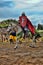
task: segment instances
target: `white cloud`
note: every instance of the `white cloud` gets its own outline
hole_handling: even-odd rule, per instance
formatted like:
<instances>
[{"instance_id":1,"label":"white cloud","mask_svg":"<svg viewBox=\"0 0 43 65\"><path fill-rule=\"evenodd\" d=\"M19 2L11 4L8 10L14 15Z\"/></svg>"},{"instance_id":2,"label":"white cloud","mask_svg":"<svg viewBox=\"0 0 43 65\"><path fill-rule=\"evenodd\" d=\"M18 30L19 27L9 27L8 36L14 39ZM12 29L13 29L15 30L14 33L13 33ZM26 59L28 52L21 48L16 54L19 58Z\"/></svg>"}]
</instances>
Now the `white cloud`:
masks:
<instances>
[{"instance_id":1,"label":"white cloud","mask_svg":"<svg viewBox=\"0 0 43 65\"><path fill-rule=\"evenodd\" d=\"M13 7L12 5L12 4L10 4L12 7L9 8L10 7L6 7L0 8L0 16L3 16L4 13L4 16L8 15L7 16L6 19L8 17L9 18L11 17L9 15L13 14L14 18L17 19L18 19L19 15L18 14L18 18L17 16L16 18L14 13L17 13L15 14L19 13L22 14L20 13L25 12L28 17L32 22L33 24L35 21L36 24L41 23L42 23L43 18L43 14L40 14L39 16L38 12L41 13L43 12L43 0L1 0L0 2L10 1L14 2L13 3ZM31 12L35 12L35 13L31 15L29 13ZM0 20L3 20L6 18L4 17L3 18L3 19L0 18ZM2 13L1 14L1 12L2 12ZM13 18L13 17L12 16L12 18Z\"/></svg>"},{"instance_id":2,"label":"white cloud","mask_svg":"<svg viewBox=\"0 0 43 65\"><path fill-rule=\"evenodd\" d=\"M12 0L15 2L27 3L37 3L43 0Z\"/></svg>"},{"instance_id":3,"label":"white cloud","mask_svg":"<svg viewBox=\"0 0 43 65\"><path fill-rule=\"evenodd\" d=\"M17 4L15 5L15 8L18 8L18 9L24 9L24 8L27 8L27 9L33 9L33 8L36 8L34 10L38 10L36 9L37 7L36 6L39 5L38 7L41 10L40 8L41 8L42 5L40 6L40 4L38 3L43 2L42 0L13 0L13 3ZM40 6L40 7L39 6Z\"/></svg>"},{"instance_id":4,"label":"white cloud","mask_svg":"<svg viewBox=\"0 0 43 65\"><path fill-rule=\"evenodd\" d=\"M40 24L38 23L43 24L42 20L43 22L43 15L38 16L40 15L30 15L32 16L28 16L28 20L29 18L34 25L35 22L35 26L36 25Z\"/></svg>"},{"instance_id":5,"label":"white cloud","mask_svg":"<svg viewBox=\"0 0 43 65\"><path fill-rule=\"evenodd\" d=\"M38 3L42 0L25 0L26 3Z\"/></svg>"},{"instance_id":6,"label":"white cloud","mask_svg":"<svg viewBox=\"0 0 43 65\"><path fill-rule=\"evenodd\" d=\"M32 11L43 12L43 2L41 2L39 3L34 5L30 10Z\"/></svg>"},{"instance_id":7,"label":"white cloud","mask_svg":"<svg viewBox=\"0 0 43 65\"><path fill-rule=\"evenodd\" d=\"M0 18L0 22L4 20L13 19L19 20L18 19L10 17L7 18Z\"/></svg>"}]
</instances>

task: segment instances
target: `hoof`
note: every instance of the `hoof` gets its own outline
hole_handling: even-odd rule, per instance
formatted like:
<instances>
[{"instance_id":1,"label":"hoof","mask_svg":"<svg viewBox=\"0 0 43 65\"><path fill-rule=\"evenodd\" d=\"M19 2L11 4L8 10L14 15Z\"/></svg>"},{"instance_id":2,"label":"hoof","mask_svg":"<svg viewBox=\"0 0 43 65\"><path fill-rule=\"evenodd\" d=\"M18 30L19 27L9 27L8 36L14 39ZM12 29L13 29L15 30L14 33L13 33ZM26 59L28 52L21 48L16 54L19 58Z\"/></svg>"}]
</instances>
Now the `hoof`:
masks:
<instances>
[{"instance_id":1,"label":"hoof","mask_svg":"<svg viewBox=\"0 0 43 65\"><path fill-rule=\"evenodd\" d=\"M32 44L28 47L37 48L37 46L36 45L32 45Z\"/></svg>"},{"instance_id":2,"label":"hoof","mask_svg":"<svg viewBox=\"0 0 43 65\"><path fill-rule=\"evenodd\" d=\"M18 46L15 46L14 49L18 48Z\"/></svg>"}]
</instances>

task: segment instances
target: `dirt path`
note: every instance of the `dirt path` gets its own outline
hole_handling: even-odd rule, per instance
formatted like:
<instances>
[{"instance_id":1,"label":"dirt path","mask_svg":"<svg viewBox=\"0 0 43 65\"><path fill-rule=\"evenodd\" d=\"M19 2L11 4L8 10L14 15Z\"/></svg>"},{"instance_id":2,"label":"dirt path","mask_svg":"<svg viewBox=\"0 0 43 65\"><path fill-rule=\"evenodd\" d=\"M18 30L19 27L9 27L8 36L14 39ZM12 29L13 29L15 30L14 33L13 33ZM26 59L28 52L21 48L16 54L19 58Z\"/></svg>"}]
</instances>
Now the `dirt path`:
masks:
<instances>
[{"instance_id":1,"label":"dirt path","mask_svg":"<svg viewBox=\"0 0 43 65\"><path fill-rule=\"evenodd\" d=\"M38 47L37 48L33 48L29 47L29 44L28 46L29 42L27 45L27 43L25 44L21 43L23 44L19 44L19 47L16 49L14 49L14 45L16 44L11 44L7 43L5 44L0 44L0 65L43 65L43 43L37 43Z\"/></svg>"}]
</instances>

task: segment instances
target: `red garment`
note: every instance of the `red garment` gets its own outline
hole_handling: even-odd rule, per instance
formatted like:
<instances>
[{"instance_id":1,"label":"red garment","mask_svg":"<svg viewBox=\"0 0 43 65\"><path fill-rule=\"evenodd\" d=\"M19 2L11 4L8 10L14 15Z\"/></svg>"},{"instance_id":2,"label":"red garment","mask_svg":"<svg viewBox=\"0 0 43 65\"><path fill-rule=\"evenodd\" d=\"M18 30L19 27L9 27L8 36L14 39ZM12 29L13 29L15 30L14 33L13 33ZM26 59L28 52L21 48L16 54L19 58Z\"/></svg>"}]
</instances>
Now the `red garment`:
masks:
<instances>
[{"instance_id":1,"label":"red garment","mask_svg":"<svg viewBox=\"0 0 43 65\"><path fill-rule=\"evenodd\" d=\"M27 23L27 17L25 16L20 16L19 18L19 22L22 27L25 27Z\"/></svg>"},{"instance_id":2,"label":"red garment","mask_svg":"<svg viewBox=\"0 0 43 65\"><path fill-rule=\"evenodd\" d=\"M35 29L30 20L28 18L27 21L27 26L29 30L30 30L32 34L35 34Z\"/></svg>"},{"instance_id":3,"label":"red garment","mask_svg":"<svg viewBox=\"0 0 43 65\"><path fill-rule=\"evenodd\" d=\"M35 29L30 20L25 16L20 16L19 19L20 26L24 27L23 28L27 26L27 27L33 35L34 33L35 35Z\"/></svg>"}]
</instances>

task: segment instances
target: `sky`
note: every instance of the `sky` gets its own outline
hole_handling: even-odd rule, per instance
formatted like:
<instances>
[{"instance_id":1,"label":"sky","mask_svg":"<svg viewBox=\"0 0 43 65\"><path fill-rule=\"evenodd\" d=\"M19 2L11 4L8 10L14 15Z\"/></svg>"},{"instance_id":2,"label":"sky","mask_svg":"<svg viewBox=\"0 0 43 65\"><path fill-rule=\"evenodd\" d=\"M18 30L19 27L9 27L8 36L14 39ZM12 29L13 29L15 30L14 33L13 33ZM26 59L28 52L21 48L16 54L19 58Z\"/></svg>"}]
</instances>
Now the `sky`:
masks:
<instances>
[{"instance_id":1,"label":"sky","mask_svg":"<svg viewBox=\"0 0 43 65\"><path fill-rule=\"evenodd\" d=\"M25 12L26 15L34 25L43 24L43 0L0 0L0 21L8 19L14 19L18 20L19 18L20 15L21 17L22 12Z\"/></svg>"}]
</instances>

